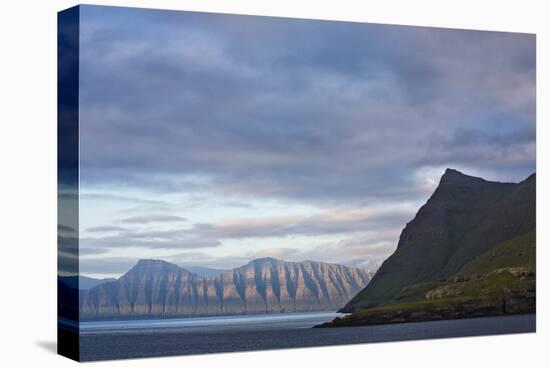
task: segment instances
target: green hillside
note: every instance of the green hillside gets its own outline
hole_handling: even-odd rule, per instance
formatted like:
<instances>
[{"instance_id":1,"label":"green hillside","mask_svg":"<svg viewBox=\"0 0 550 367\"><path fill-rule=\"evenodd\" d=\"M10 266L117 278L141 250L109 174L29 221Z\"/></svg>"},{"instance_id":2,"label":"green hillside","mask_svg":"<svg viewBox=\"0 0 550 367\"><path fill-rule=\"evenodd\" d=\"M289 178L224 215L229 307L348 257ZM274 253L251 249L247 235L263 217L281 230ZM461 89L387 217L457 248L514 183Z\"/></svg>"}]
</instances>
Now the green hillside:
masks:
<instances>
[{"instance_id":1,"label":"green hillside","mask_svg":"<svg viewBox=\"0 0 550 367\"><path fill-rule=\"evenodd\" d=\"M353 313L320 326L325 327L444 319L535 312L536 288L535 174L517 184L490 182L451 170L447 170L434 194L405 228L401 234L397 250L382 266L368 285L351 300L341 311Z\"/></svg>"},{"instance_id":2,"label":"green hillside","mask_svg":"<svg viewBox=\"0 0 550 367\"><path fill-rule=\"evenodd\" d=\"M375 275L367 287L357 294L343 309L347 313L359 308L372 307L397 300L403 289L416 284L443 281L457 274L467 263L502 243L535 230L535 174L519 184L491 182L479 178L468 176L453 170L446 170L437 189L411 222L407 224L401 234L397 249L384 263Z\"/></svg>"},{"instance_id":3,"label":"green hillside","mask_svg":"<svg viewBox=\"0 0 550 367\"><path fill-rule=\"evenodd\" d=\"M536 271L536 234L534 230L522 236L504 242L471 261L460 270L459 274L469 275L476 274L482 274L488 271L502 268L521 267Z\"/></svg>"}]
</instances>

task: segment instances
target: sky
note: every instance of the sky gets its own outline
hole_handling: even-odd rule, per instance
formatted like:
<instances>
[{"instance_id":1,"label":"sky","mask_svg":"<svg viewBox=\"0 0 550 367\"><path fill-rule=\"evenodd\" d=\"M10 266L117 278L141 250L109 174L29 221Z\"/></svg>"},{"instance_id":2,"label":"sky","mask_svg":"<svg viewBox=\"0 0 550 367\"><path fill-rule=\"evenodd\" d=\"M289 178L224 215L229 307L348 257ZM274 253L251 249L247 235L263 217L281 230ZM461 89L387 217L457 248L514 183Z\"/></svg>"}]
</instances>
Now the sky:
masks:
<instances>
[{"instance_id":1,"label":"sky","mask_svg":"<svg viewBox=\"0 0 550 367\"><path fill-rule=\"evenodd\" d=\"M142 258L164 259L182 266L203 266L224 269L240 266L255 258L269 256L289 261L316 260L374 269L395 250L401 230L432 193L447 166L489 180L519 182L535 171L535 35L279 18L87 6L81 7L80 54L80 274L99 277L119 276Z\"/></svg>"}]
</instances>

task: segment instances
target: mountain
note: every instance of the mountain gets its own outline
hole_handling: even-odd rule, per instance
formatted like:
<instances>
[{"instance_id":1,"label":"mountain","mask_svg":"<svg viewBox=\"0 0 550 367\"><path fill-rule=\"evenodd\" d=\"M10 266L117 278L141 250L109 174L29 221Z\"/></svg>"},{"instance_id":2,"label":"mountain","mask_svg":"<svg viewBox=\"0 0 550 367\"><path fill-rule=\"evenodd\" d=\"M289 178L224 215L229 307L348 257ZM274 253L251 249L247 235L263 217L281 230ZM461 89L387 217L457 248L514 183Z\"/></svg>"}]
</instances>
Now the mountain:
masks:
<instances>
[{"instance_id":1,"label":"mountain","mask_svg":"<svg viewBox=\"0 0 550 367\"><path fill-rule=\"evenodd\" d=\"M413 220L406 225L400 236L396 251L381 266L367 287L346 304L343 310L348 312L360 307L370 307L396 300L404 288L420 283L443 280L453 276L470 261L502 242L521 236L535 229L535 173L521 183L506 183L492 182L463 174L455 170L447 169L441 179L439 185L425 205L421 207Z\"/></svg>"},{"instance_id":2,"label":"mountain","mask_svg":"<svg viewBox=\"0 0 550 367\"><path fill-rule=\"evenodd\" d=\"M228 270L224 269L219 269L206 267L198 266L184 266L185 269L191 272L201 276L204 277L214 276L222 274Z\"/></svg>"},{"instance_id":3,"label":"mountain","mask_svg":"<svg viewBox=\"0 0 550 367\"><path fill-rule=\"evenodd\" d=\"M164 318L185 316L212 315L332 310L339 308L370 281L368 275L362 270L335 264L322 263L310 261L299 262L288 262L269 258L255 259L244 266L216 275L204 277L162 260L141 260L131 269L116 281L100 285L82 293L80 307L80 319Z\"/></svg>"},{"instance_id":4,"label":"mountain","mask_svg":"<svg viewBox=\"0 0 550 367\"><path fill-rule=\"evenodd\" d=\"M98 285L110 282L116 280L116 278L109 278L99 279L83 276L60 276L59 279L67 286L74 289L78 289L85 290L90 289Z\"/></svg>"},{"instance_id":5,"label":"mountain","mask_svg":"<svg viewBox=\"0 0 550 367\"><path fill-rule=\"evenodd\" d=\"M520 183L506 183L492 182L463 174L455 170L447 169L434 193L401 233L396 251L384 262L367 286L347 303L340 311L353 314L318 326L321 327L364 325L384 323L431 320L535 312L536 272L536 175L532 175Z\"/></svg>"}]
</instances>

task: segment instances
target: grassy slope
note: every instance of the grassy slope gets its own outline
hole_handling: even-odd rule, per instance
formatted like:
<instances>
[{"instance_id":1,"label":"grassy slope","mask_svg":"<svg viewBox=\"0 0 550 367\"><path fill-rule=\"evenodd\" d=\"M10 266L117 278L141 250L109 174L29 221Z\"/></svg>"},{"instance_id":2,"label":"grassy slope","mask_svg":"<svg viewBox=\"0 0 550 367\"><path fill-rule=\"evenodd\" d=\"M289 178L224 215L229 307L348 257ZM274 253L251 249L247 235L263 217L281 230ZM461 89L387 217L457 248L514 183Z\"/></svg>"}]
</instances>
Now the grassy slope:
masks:
<instances>
[{"instance_id":1,"label":"grassy slope","mask_svg":"<svg viewBox=\"0 0 550 367\"><path fill-rule=\"evenodd\" d=\"M534 271L536 270L536 249L535 245L536 239L536 235L535 231L531 231L524 235L505 242L488 251L467 264L458 273L466 275L486 273L489 270L510 267L522 267L529 268Z\"/></svg>"},{"instance_id":2,"label":"grassy slope","mask_svg":"<svg viewBox=\"0 0 550 367\"><path fill-rule=\"evenodd\" d=\"M448 294L445 298L450 299L453 293L460 294L460 297L480 297L490 294L502 293L503 289L515 289L531 283L520 281L521 277L515 276L508 271L498 273L498 269L515 268L522 268L529 271L536 272L535 230L526 234L504 242L498 245L467 263L456 275L445 281L420 283L404 289L392 304L397 303L401 304L413 301L424 300L427 293L432 290L440 288Z\"/></svg>"},{"instance_id":3,"label":"grassy slope","mask_svg":"<svg viewBox=\"0 0 550 367\"><path fill-rule=\"evenodd\" d=\"M396 301L400 296L403 289L420 283L437 282L454 276L469 262L502 242L533 230L535 226L535 175L519 184L504 184L484 181L466 176L450 177L451 185L443 181L430 199L403 231L396 252L384 263L367 287L355 296L344 309L346 311L385 304ZM461 186L463 181L467 181L467 186Z\"/></svg>"},{"instance_id":4,"label":"grassy slope","mask_svg":"<svg viewBox=\"0 0 550 367\"><path fill-rule=\"evenodd\" d=\"M459 308L463 305L470 304L486 306L490 309L508 294L515 292L535 291L535 230L526 234L500 244L469 262L459 271L457 276L445 281L421 283L405 288L396 300L376 307L356 310L349 316L335 321L333 325L352 325L367 319L379 321L389 320L377 315L394 314L397 320L402 313L419 313L438 314L454 308ZM514 274L514 269L529 273L534 272L530 275ZM431 292L439 295L427 299L426 295Z\"/></svg>"}]
</instances>

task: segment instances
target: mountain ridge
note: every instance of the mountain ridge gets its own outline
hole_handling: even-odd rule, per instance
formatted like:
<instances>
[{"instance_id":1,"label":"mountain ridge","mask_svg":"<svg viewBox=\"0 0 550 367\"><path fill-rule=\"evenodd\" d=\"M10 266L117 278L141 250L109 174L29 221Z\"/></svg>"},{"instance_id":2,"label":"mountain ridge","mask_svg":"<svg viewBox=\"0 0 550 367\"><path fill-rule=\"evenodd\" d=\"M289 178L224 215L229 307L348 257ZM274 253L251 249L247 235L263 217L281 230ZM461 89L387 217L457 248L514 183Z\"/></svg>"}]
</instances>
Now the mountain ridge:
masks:
<instances>
[{"instance_id":1,"label":"mountain ridge","mask_svg":"<svg viewBox=\"0 0 550 367\"><path fill-rule=\"evenodd\" d=\"M82 319L114 319L220 315L331 310L337 310L370 280L368 273L362 270L342 265L310 261L290 262L267 257L253 260L243 266L229 270L221 274L205 277L191 272L175 264L160 259L141 259L127 272L116 281L97 286L81 293L80 314Z\"/></svg>"},{"instance_id":2,"label":"mountain ridge","mask_svg":"<svg viewBox=\"0 0 550 367\"><path fill-rule=\"evenodd\" d=\"M397 301L402 295L403 290L416 284L443 281L455 275L469 262L501 243L521 236L535 229L536 173L517 183L507 183L488 181L481 178L467 175L452 169L447 169L443 175L437 188L411 221L407 223L400 236L396 251L384 262L367 286L351 299L340 311L349 312L363 308L369 308Z\"/></svg>"}]
</instances>

